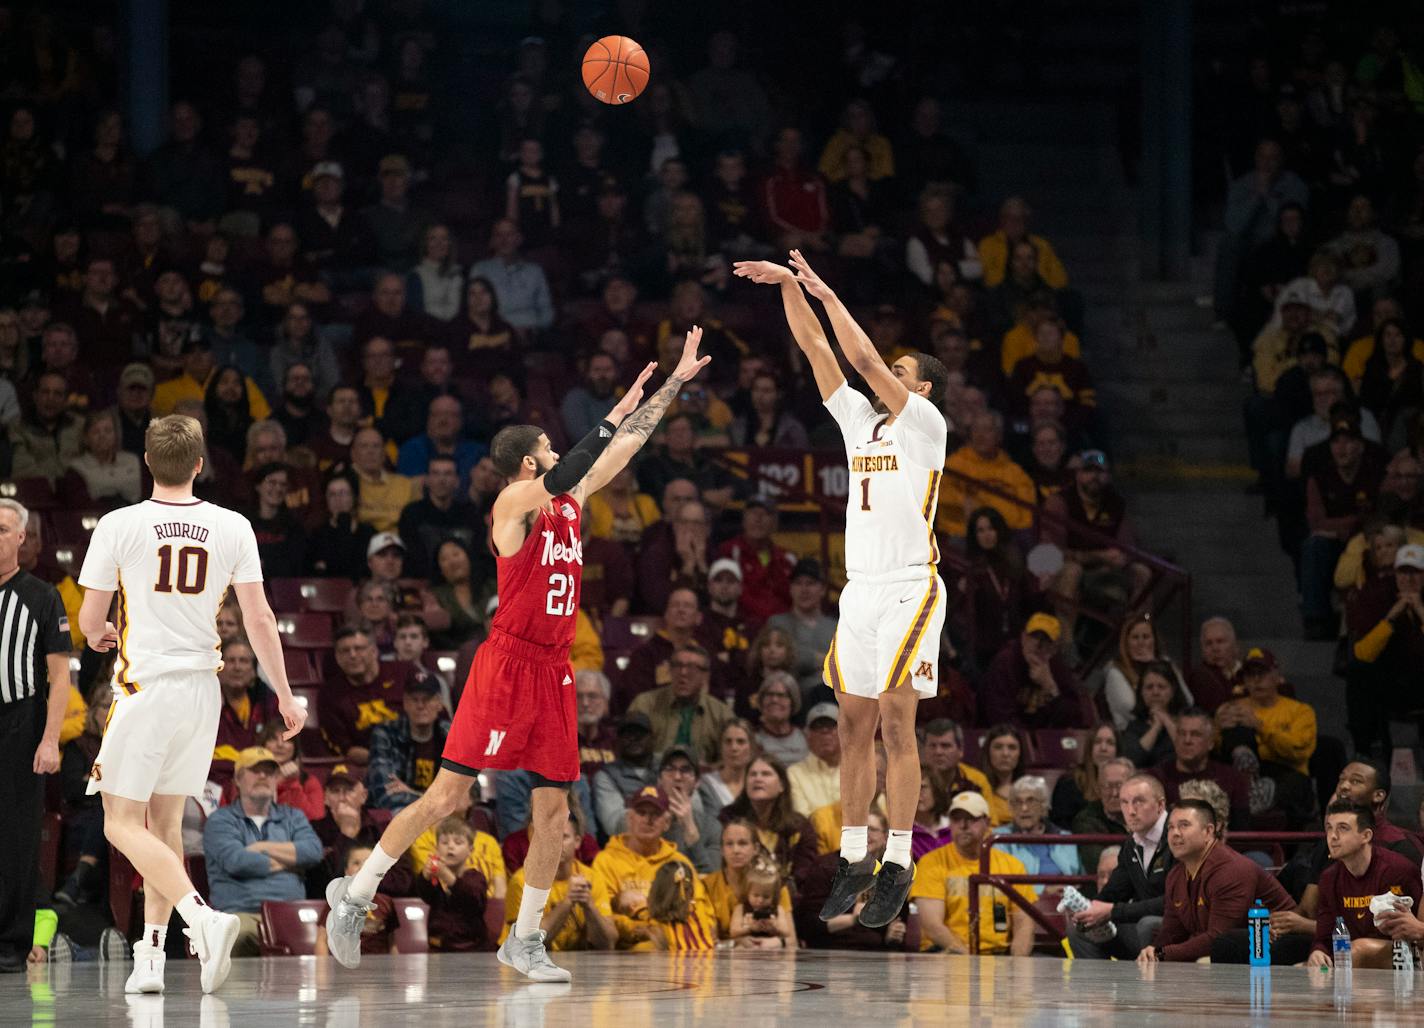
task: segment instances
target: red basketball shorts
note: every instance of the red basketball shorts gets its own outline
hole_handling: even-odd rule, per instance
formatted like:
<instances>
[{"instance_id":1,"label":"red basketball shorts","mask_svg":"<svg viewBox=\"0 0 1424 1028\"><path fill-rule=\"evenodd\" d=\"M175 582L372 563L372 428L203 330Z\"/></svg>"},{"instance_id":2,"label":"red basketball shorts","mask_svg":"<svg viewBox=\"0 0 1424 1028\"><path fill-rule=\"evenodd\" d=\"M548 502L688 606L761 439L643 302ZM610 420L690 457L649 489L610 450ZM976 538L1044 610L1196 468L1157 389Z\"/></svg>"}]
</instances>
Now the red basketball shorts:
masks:
<instances>
[{"instance_id":1,"label":"red basketball shorts","mask_svg":"<svg viewBox=\"0 0 1424 1028\"><path fill-rule=\"evenodd\" d=\"M575 684L567 647L546 646L521 640L496 630L478 649L443 751L443 760L471 770L527 770L554 782L574 782L580 777Z\"/></svg>"}]
</instances>

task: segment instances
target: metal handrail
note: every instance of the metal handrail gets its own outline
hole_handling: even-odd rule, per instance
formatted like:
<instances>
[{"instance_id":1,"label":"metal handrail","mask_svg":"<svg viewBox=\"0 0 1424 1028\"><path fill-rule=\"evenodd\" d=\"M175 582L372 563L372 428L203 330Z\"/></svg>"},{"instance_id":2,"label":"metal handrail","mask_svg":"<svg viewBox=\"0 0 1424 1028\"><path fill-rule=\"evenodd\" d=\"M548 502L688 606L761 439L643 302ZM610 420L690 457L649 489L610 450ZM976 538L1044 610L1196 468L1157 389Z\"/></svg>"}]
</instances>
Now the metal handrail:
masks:
<instances>
[{"instance_id":1,"label":"metal handrail","mask_svg":"<svg viewBox=\"0 0 1424 1028\"><path fill-rule=\"evenodd\" d=\"M991 848L999 843L1019 843L1037 845L1119 845L1131 836L1106 833L1054 835L1044 834L1010 833L989 835L983 842L979 859L979 871L968 876L969 900L968 918L969 952L978 956L980 939L979 928L980 914L979 887L987 884L999 890L1010 902L1019 907L1045 932L1061 941L1063 936L1034 904L1026 900L1009 886L1022 884L1045 885L1077 885L1095 881L1094 875L996 874L989 871ZM1325 838L1322 832L1254 831L1232 831L1227 838L1232 843L1259 843L1286 844L1316 841Z\"/></svg>"}]
</instances>

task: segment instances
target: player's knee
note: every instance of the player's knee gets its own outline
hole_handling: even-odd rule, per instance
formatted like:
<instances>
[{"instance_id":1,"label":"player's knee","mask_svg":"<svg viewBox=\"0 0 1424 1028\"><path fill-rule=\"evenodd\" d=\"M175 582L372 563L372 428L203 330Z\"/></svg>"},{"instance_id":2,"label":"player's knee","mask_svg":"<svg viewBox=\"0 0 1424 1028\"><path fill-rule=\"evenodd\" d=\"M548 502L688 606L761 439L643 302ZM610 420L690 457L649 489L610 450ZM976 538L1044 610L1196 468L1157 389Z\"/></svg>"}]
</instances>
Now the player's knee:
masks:
<instances>
[{"instance_id":1,"label":"player's knee","mask_svg":"<svg viewBox=\"0 0 1424 1028\"><path fill-rule=\"evenodd\" d=\"M424 795L423 799L429 809L430 815L436 819L444 818L456 812L462 800L469 790L470 782L465 776L450 774L439 775Z\"/></svg>"},{"instance_id":2,"label":"player's knee","mask_svg":"<svg viewBox=\"0 0 1424 1028\"><path fill-rule=\"evenodd\" d=\"M887 754L891 756L901 755L910 750L917 750L917 740L913 729L897 723L884 720L881 725L881 735Z\"/></svg>"}]
</instances>

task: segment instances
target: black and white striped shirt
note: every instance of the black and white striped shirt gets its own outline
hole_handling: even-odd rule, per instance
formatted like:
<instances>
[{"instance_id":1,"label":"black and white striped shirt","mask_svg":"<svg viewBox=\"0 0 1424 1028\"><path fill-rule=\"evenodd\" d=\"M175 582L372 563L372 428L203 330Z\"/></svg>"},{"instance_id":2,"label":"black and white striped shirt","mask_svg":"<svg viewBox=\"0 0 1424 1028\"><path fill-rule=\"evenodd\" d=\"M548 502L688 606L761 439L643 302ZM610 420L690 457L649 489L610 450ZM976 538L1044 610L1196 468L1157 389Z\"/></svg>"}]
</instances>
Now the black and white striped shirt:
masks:
<instances>
[{"instance_id":1,"label":"black and white striped shirt","mask_svg":"<svg viewBox=\"0 0 1424 1028\"><path fill-rule=\"evenodd\" d=\"M23 571L0 584L0 704L22 701L35 695L48 696L47 656L56 653L68 653L71 649L68 619L59 593L52 585Z\"/></svg>"}]
</instances>

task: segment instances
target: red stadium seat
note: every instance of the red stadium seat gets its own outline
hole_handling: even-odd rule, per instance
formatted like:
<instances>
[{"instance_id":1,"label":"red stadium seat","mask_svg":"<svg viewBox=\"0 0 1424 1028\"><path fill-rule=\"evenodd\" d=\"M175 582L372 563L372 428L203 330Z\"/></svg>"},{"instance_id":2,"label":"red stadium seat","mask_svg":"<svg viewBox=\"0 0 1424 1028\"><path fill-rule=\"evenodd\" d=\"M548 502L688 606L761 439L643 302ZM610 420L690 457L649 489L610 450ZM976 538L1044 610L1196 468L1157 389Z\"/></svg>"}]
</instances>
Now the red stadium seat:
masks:
<instances>
[{"instance_id":1,"label":"red stadium seat","mask_svg":"<svg viewBox=\"0 0 1424 1028\"><path fill-rule=\"evenodd\" d=\"M104 510L77 510L61 509L49 512L48 519L51 535L48 541L56 545L66 545L87 544Z\"/></svg>"},{"instance_id":2,"label":"red stadium seat","mask_svg":"<svg viewBox=\"0 0 1424 1028\"><path fill-rule=\"evenodd\" d=\"M1033 740L1036 753L1035 763L1051 767L1066 769L1075 766L1079 761L1087 740L1088 732L1080 730L1063 730L1043 729L1035 732Z\"/></svg>"},{"instance_id":3,"label":"red stadium seat","mask_svg":"<svg viewBox=\"0 0 1424 1028\"><path fill-rule=\"evenodd\" d=\"M428 932L429 908L424 901L412 898L396 898L394 901L397 917L398 926L393 935L392 943L400 954L429 952Z\"/></svg>"},{"instance_id":4,"label":"red stadium seat","mask_svg":"<svg viewBox=\"0 0 1424 1028\"><path fill-rule=\"evenodd\" d=\"M355 586L346 578L305 578L300 581L301 609L307 612L341 614L345 611Z\"/></svg>"},{"instance_id":5,"label":"red stadium seat","mask_svg":"<svg viewBox=\"0 0 1424 1028\"><path fill-rule=\"evenodd\" d=\"M284 662L289 683L294 688L305 686L315 686L321 684L322 678L310 651L293 649L284 649Z\"/></svg>"},{"instance_id":6,"label":"red stadium seat","mask_svg":"<svg viewBox=\"0 0 1424 1028\"><path fill-rule=\"evenodd\" d=\"M0 498L14 499L30 510L49 510L55 508L58 502L53 485L46 477L30 477L0 482Z\"/></svg>"},{"instance_id":7,"label":"red stadium seat","mask_svg":"<svg viewBox=\"0 0 1424 1028\"><path fill-rule=\"evenodd\" d=\"M305 729L314 729L320 727L318 696L318 690L309 686L300 686L293 681L292 685L293 695L304 701L307 717L305 724Z\"/></svg>"},{"instance_id":8,"label":"red stadium seat","mask_svg":"<svg viewBox=\"0 0 1424 1028\"><path fill-rule=\"evenodd\" d=\"M320 918L327 904L323 899L281 902L263 902L261 906L262 922L259 934L259 944L263 955L276 956L299 956L314 955Z\"/></svg>"},{"instance_id":9,"label":"red stadium seat","mask_svg":"<svg viewBox=\"0 0 1424 1028\"><path fill-rule=\"evenodd\" d=\"M292 578L273 578L266 581L271 604L274 610L281 613L289 613L304 612L304 608L300 588L301 580Z\"/></svg>"},{"instance_id":10,"label":"red stadium seat","mask_svg":"<svg viewBox=\"0 0 1424 1028\"><path fill-rule=\"evenodd\" d=\"M323 650L332 648L334 644L334 634L331 616L323 613L292 613L285 614L278 618L278 627L285 645L298 649Z\"/></svg>"}]
</instances>

